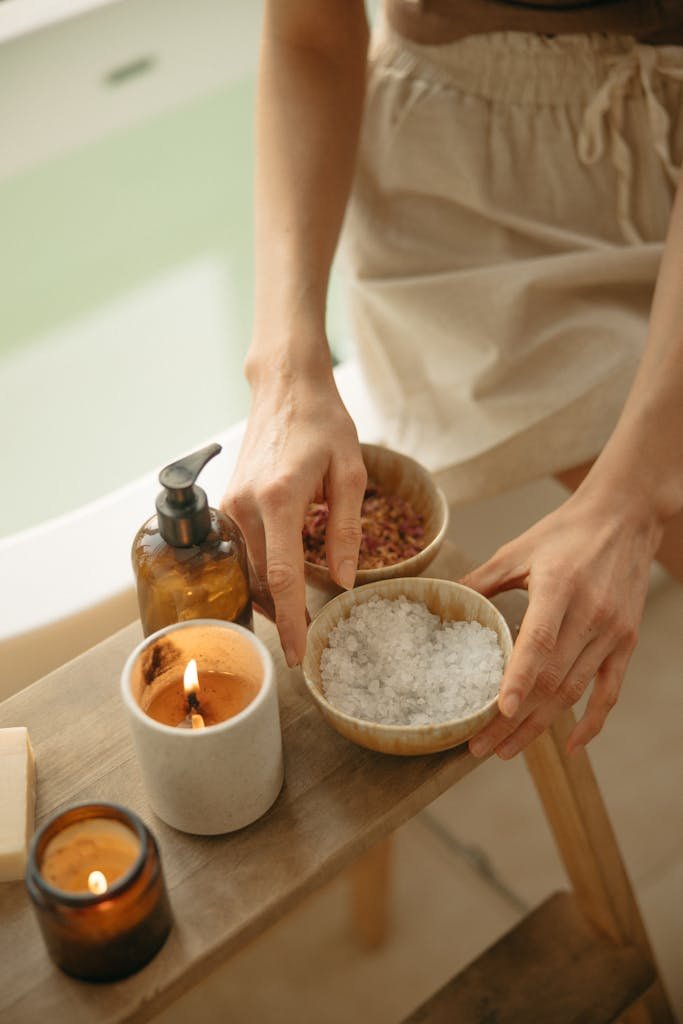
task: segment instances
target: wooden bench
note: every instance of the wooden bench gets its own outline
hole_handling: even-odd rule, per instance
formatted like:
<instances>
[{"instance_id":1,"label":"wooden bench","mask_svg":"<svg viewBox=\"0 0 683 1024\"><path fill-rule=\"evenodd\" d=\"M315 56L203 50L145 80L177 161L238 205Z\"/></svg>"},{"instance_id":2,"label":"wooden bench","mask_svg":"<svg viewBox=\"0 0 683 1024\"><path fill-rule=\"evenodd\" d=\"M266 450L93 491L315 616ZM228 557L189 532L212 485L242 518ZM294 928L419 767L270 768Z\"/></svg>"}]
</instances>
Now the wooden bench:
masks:
<instances>
[{"instance_id":1,"label":"wooden bench","mask_svg":"<svg viewBox=\"0 0 683 1024\"><path fill-rule=\"evenodd\" d=\"M137 622L0 705L0 726L27 725L36 752L38 771L38 822L67 805L84 800L110 800L130 806L151 826L158 840L175 919L173 931L157 957L137 974L113 985L91 985L66 977L49 960L22 882L0 885L0 921L4 950L0 963L0 1020L13 1024L34 1024L38 1020L87 1024L147 1021L344 868L353 868L355 921L363 941L375 944L383 938L388 895L388 836L479 764L464 747L423 758L386 757L354 746L329 728L313 705L299 672L286 669L273 626L259 618L256 629L272 651L277 671L285 761L285 785L273 808L251 827L224 837L193 837L176 832L152 816L140 778L119 693L121 667L142 634ZM573 888L573 896L554 898L494 947L413 1019L482 1024L512 1020L533 1024L612 1019L587 1015L566 1001L583 990L587 1003L612 1015L632 1003L623 1020L631 1024L673 1021L636 902L585 751L566 758L563 745L574 720L569 712L527 753L527 760ZM428 572L431 576L457 579L467 568L467 558L447 544ZM514 628L522 613L511 595L503 595L500 606ZM550 956L548 933L553 937L556 960ZM507 983L500 964L511 961Z\"/></svg>"},{"instance_id":2,"label":"wooden bench","mask_svg":"<svg viewBox=\"0 0 683 1024\"><path fill-rule=\"evenodd\" d=\"M567 711L527 751L525 757L573 890L552 896L409 1016L404 1024L564 1024L604 1024L619 1019L625 1024L668 1024L676 1021L660 978L645 928L586 750L565 754L565 743L576 722L573 712Z\"/></svg>"},{"instance_id":3,"label":"wooden bench","mask_svg":"<svg viewBox=\"0 0 683 1024\"><path fill-rule=\"evenodd\" d=\"M406 1024L452 1024L458 1022L497 1024L527 1024L535 1022L598 1024L614 1020L645 993L657 979L652 961L636 946L615 943L593 926L585 917L572 894L559 893L552 896L473 963L407 1018Z\"/></svg>"}]
</instances>

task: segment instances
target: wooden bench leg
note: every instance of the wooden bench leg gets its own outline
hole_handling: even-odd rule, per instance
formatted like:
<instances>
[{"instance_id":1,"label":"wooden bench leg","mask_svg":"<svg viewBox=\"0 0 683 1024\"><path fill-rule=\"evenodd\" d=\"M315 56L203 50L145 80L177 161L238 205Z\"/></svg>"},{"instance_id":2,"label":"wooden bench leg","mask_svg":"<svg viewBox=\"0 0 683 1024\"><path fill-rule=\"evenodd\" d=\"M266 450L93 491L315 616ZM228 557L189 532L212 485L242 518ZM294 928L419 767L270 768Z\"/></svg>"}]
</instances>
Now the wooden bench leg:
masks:
<instances>
[{"instance_id":1,"label":"wooden bench leg","mask_svg":"<svg viewBox=\"0 0 683 1024\"><path fill-rule=\"evenodd\" d=\"M586 918L618 944L633 944L642 950L654 964L654 957L640 912L598 786L585 750L579 750L570 755L565 752L566 741L575 723L573 712L567 710L526 752L526 760L579 904ZM623 1024L674 1024L675 1019L661 980L660 978L622 1017Z\"/></svg>"},{"instance_id":2,"label":"wooden bench leg","mask_svg":"<svg viewBox=\"0 0 683 1024\"><path fill-rule=\"evenodd\" d=\"M369 949L378 947L384 942L388 929L390 910L391 853L393 836L388 836L375 845L349 869L351 888L351 914L353 930L360 944Z\"/></svg>"}]
</instances>

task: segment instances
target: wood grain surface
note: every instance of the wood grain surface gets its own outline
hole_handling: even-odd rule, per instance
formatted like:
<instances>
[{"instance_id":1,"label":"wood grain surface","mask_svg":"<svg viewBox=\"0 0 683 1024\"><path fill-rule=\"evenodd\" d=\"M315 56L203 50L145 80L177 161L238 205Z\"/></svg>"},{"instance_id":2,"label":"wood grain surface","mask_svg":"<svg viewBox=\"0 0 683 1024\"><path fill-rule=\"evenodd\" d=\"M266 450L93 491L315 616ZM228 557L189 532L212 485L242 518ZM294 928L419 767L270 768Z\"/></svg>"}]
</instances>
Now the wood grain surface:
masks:
<instances>
[{"instance_id":1,"label":"wood grain surface","mask_svg":"<svg viewBox=\"0 0 683 1024\"><path fill-rule=\"evenodd\" d=\"M155 959L137 974L119 983L94 985L67 978L49 959L22 882L0 884L0 920L4 954L0 959L0 1019L7 1024L33 1024L38 1020L72 1024L147 1020L218 966L222 960L266 929L313 890L340 871L475 767L477 762L462 747L443 753L407 759L370 752L347 741L326 725L308 693L299 670L286 669L273 626L259 618L256 629L273 653L277 669L285 758L285 785L273 808L254 825L230 836L203 838L178 833L155 817L147 804L124 716L118 681L124 661L141 638L140 625L135 623L0 705L0 726L27 725L36 754L38 777L37 823L74 802L109 799L140 813L158 840L176 923L168 942ZM446 544L428 572L432 577L457 579L468 567L465 557ZM514 634L521 606L513 597L505 611ZM311 609L324 598L310 593Z\"/></svg>"},{"instance_id":2,"label":"wood grain surface","mask_svg":"<svg viewBox=\"0 0 683 1024\"><path fill-rule=\"evenodd\" d=\"M655 979L654 967L643 951L634 945L615 945L585 918L573 895L558 892L524 919L472 964L406 1019L402 1024L483 1024L488 1021L497 1024L578 1024L611 1024Z\"/></svg>"}]
</instances>

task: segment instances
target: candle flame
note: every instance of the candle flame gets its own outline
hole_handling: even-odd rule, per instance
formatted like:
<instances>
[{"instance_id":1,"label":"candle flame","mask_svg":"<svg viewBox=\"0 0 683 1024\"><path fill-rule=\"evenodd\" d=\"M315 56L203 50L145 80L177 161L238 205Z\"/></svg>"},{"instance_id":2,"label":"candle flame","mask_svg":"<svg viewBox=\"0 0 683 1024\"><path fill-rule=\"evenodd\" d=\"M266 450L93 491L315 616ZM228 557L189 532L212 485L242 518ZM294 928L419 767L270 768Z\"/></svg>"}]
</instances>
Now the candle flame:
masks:
<instances>
[{"instance_id":1,"label":"candle flame","mask_svg":"<svg viewBox=\"0 0 683 1024\"><path fill-rule=\"evenodd\" d=\"M100 895L107 891L108 885L106 877L101 871L96 870L89 873L88 880L88 887L93 894Z\"/></svg>"},{"instance_id":2,"label":"candle flame","mask_svg":"<svg viewBox=\"0 0 683 1024\"><path fill-rule=\"evenodd\" d=\"M191 659L185 667L183 685L186 696L188 696L192 693L198 693L199 689L199 682L198 677L197 664L195 659Z\"/></svg>"}]
</instances>

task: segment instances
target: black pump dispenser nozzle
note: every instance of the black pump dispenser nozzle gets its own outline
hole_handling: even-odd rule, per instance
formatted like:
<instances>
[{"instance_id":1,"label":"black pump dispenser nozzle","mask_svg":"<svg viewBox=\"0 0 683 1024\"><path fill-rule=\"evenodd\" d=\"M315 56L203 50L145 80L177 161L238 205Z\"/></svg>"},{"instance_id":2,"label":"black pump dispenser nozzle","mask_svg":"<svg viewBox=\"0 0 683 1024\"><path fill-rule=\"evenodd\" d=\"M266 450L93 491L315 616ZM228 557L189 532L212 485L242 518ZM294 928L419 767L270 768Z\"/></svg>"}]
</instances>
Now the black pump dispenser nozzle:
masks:
<instances>
[{"instance_id":1,"label":"black pump dispenser nozzle","mask_svg":"<svg viewBox=\"0 0 683 1024\"><path fill-rule=\"evenodd\" d=\"M173 547L188 547L202 543L211 529L210 514L206 493L194 483L198 475L207 462L221 451L221 445L212 444L163 468L158 479L165 489L156 498L159 532L164 540Z\"/></svg>"}]
</instances>

